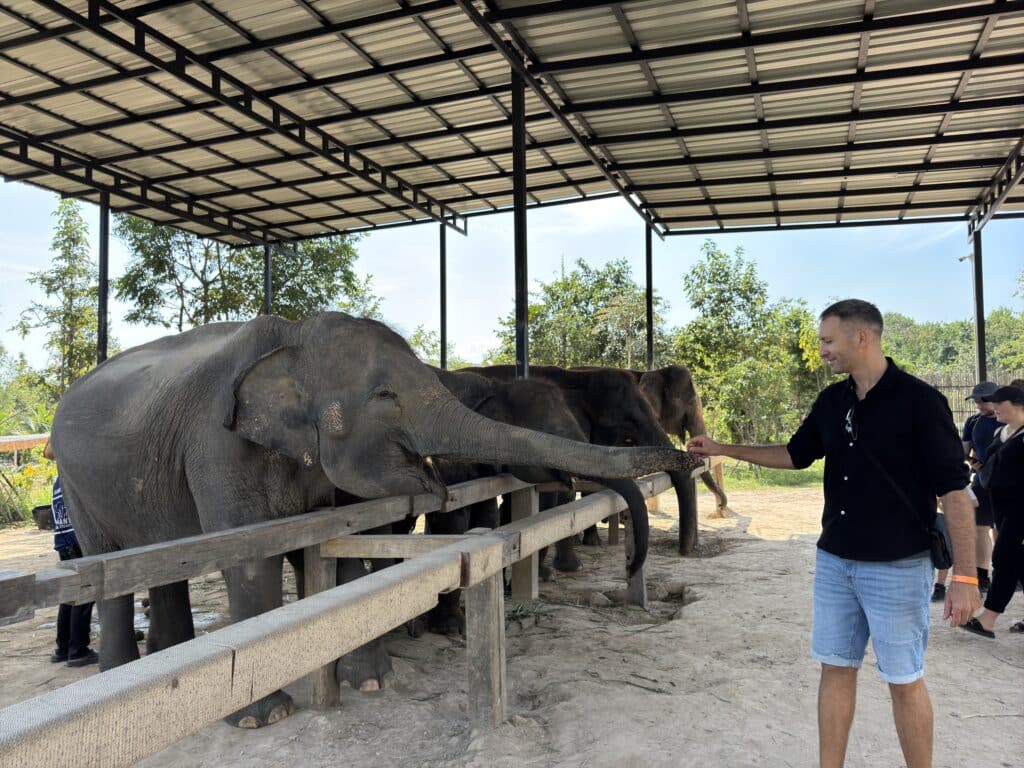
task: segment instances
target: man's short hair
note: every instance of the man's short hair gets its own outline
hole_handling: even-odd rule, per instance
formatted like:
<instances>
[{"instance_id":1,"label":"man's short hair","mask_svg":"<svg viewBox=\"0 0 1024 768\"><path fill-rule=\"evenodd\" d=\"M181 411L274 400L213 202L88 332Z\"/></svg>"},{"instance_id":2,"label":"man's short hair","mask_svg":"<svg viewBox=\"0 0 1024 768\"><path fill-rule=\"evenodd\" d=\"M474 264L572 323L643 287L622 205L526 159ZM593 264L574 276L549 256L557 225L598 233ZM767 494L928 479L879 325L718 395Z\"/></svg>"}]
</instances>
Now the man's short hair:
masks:
<instances>
[{"instance_id":1,"label":"man's short hair","mask_svg":"<svg viewBox=\"0 0 1024 768\"><path fill-rule=\"evenodd\" d=\"M866 325L874 329L877 334L881 336L884 324L882 314L874 304L863 300L855 299L847 299L835 303L826 308L820 315L819 320L823 320L829 317L836 317L843 322L851 321L855 323Z\"/></svg>"}]
</instances>

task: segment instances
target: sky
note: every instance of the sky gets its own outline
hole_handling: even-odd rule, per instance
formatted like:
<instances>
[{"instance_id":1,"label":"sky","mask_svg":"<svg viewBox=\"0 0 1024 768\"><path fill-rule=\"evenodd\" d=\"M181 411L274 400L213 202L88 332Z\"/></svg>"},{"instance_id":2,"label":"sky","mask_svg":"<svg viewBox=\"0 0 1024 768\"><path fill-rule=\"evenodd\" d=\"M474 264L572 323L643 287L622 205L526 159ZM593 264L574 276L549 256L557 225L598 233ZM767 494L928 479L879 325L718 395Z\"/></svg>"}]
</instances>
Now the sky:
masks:
<instances>
[{"instance_id":1,"label":"sky","mask_svg":"<svg viewBox=\"0 0 1024 768\"><path fill-rule=\"evenodd\" d=\"M717 234L711 239L729 254L740 246L767 285L771 299L804 299L816 313L838 298L860 297L876 303L883 312L896 311L922 322L973 318L972 270L964 223L753 233ZM501 214L470 219L468 236L448 232L448 339L458 357L478 363L496 345L497 321L514 309L512 215ZM625 256L638 283L644 280L644 228L638 215L621 200L609 199L539 209L528 214L529 278L534 287L557 276L563 260L568 270L578 257L595 266ZM16 182L0 185L0 342L10 354L24 353L32 366L43 367L47 356L40 331L23 338L10 329L33 300L42 300L42 293L27 282L30 273L48 268L56 195ZM439 231L434 223L370 233L358 245L357 272L373 274L373 290L383 297L382 312L387 322L406 334L419 325L439 330ZM986 311L1002 306L1024 311L1024 298L1014 295L1024 262L1024 219L990 222L983 231L984 298ZM674 236L654 241L654 286L671 307L665 314L669 325L682 325L693 317L683 292L683 277L698 259L705 236ZM169 333L163 328L128 325L122 319L128 307L110 299L111 336L125 349ZM122 273L131 254L112 236L110 252L111 280ZM99 208L85 202L83 209L95 255Z\"/></svg>"}]
</instances>

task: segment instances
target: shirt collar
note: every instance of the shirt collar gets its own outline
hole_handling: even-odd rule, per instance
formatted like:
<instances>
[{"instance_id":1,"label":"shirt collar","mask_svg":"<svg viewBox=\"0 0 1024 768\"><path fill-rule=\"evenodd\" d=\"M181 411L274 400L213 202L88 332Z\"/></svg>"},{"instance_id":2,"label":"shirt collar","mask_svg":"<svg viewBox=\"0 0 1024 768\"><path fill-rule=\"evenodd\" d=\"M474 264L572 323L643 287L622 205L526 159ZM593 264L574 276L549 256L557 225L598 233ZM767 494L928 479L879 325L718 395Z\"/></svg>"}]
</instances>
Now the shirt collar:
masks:
<instances>
[{"instance_id":1,"label":"shirt collar","mask_svg":"<svg viewBox=\"0 0 1024 768\"><path fill-rule=\"evenodd\" d=\"M887 366L881 377L865 396L865 399L872 396L877 391L885 392L887 390L894 387L901 371L890 356L886 356ZM851 374L846 381L846 390L852 397L856 398L856 384Z\"/></svg>"}]
</instances>

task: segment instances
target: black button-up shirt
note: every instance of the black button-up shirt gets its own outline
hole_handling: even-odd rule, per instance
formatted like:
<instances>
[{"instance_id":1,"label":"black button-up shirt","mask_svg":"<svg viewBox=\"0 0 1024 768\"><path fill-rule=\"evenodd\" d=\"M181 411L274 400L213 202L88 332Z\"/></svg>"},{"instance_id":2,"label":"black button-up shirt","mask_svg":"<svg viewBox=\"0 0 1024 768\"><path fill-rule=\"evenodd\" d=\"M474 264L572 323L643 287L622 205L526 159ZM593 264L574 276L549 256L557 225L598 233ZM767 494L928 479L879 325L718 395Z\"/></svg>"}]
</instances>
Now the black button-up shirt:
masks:
<instances>
[{"instance_id":1,"label":"black button-up shirt","mask_svg":"<svg viewBox=\"0 0 1024 768\"><path fill-rule=\"evenodd\" d=\"M969 481L962 445L946 398L932 386L902 371L888 358L888 367L879 381L858 401L852 376L823 390L787 447L795 468L805 468L818 458L825 457L823 529L817 545L827 552L851 560L888 561L912 556L929 549L929 529L936 513L936 497L966 487ZM902 490L902 500L893 483Z\"/></svg>"}]
</instances>

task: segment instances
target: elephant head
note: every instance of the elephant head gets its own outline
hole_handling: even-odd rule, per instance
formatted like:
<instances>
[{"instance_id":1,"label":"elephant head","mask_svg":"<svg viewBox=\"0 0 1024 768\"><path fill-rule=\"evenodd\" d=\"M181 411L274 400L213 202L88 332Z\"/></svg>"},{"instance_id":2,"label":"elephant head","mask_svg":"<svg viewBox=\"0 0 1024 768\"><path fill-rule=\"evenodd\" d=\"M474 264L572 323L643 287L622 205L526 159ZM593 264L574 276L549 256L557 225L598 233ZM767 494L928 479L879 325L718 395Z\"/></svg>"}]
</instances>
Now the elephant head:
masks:
<instances>
[{"instance_id":1,"label":"elephant head","mask_svg":"<svg viewBox=\"0 0 1024 768\"><path fill-rule=\"evenodd\" d=\"M631 477L661 469L690 469L697 461L688 454L665 447L635 449L598 447L496 422L462 405L440 382L432 370L420 362L403 339L381 323L337 313L323 313L294 324L273 317L254 320L259 352L238 366L224 425L244 438L289 457L311 470L319 467L336 487L364 498L428 492L444 496L444 488L432 468L430 459L549 467L574 474L614 478Z\"/></svg>"},{"instance_id":2,"label":"elephant head","mask_svg":"<svg viewBox=\"0 0 1024 768\"><path fill-rule=\"evenodd\" d=\"M650 403L659 422L664 430L685 442L688 437L703 435L706 431L702 401L696 389L689 369L682 365L671 365L660 369L649 371L632 371L639 386Z\"/></svg>"}]
</instances>

